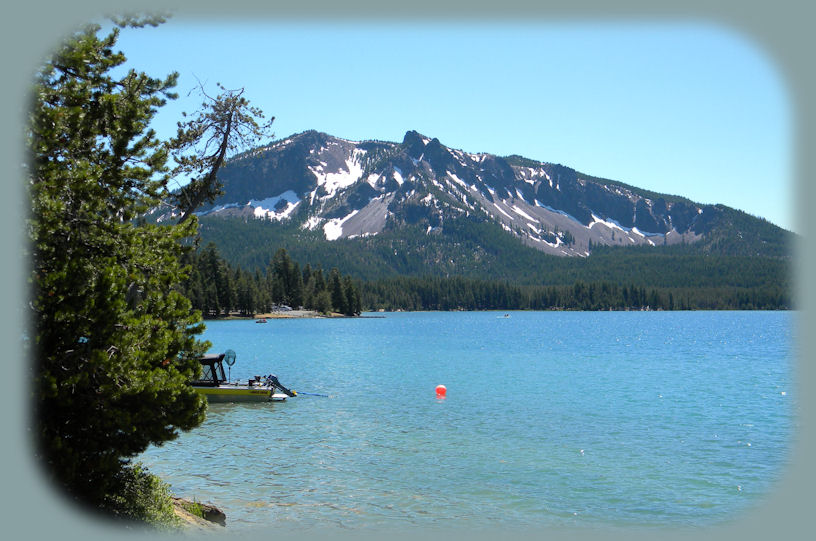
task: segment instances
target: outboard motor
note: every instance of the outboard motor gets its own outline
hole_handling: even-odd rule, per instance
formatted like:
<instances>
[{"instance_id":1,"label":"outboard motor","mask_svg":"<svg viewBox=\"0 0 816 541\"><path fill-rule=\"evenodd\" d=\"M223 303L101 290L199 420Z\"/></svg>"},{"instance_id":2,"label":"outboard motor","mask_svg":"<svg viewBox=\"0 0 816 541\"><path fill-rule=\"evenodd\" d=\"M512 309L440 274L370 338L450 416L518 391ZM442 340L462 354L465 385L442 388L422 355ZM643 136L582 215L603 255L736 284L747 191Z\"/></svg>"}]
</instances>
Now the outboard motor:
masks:
<instances>
[{"instance_id":1,"label":"outboard motor","mask_svg":"<svg viewBox=\"0 0 816 541\"><path fill-rule=\"evenodd\" d=\"M270 374L266 378L266 383L279 390L285 394L290 397L296 396L296 393L283 386L275 375Z\"/></svg>"}]
</instances>

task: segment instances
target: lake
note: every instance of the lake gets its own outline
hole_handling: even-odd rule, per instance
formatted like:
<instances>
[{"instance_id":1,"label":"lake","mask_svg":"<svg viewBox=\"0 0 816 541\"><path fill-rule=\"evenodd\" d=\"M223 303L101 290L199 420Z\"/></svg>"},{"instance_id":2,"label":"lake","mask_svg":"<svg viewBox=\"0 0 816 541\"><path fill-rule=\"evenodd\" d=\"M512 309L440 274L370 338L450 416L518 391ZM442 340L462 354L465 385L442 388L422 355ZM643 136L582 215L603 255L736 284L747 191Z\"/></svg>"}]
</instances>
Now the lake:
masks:
<instances>
[{"instance_id":1,"label":"lake","mask_svg":"<svg viewBox=\"0 0 816 541\"><path fill-rule=\"evenodd\" d=\"M787 464L796 424L794 312L509 312L389 313L363 318L208 322L205 335L217 353L231 348L237 353L232 378L274 373L285 386L305 393L281 403L213 404L203 425L160 447L152 447L137 458L164 479L178 496L215 503L226 512L229 530L240 531L263 525L294 533L316 529L389 530L448 528L624 528L703 527L735 521L770 497ZM447 398L436 399L437 384L447 386Z\"/></svg>"}]
</instances>

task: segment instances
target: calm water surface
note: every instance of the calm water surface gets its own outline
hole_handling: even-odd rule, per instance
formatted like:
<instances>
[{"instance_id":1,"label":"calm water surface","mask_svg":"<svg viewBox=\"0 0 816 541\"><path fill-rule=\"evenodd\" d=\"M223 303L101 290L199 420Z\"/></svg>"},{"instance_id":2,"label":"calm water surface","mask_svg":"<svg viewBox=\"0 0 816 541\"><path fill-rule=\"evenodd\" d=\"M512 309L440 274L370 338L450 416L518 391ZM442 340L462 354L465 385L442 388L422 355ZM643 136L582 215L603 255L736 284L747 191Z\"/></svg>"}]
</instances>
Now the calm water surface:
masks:
<instances>
[{"instance_id":1,"label":"calm water surface","mask_svg":"<svg viewBox=\"0 0 816 541\"><path fill-rule=\"evenodd\" d=\"M496 312L474 313L388 313L384 318L275 320L261 326L251 321L209 322L204 337L213 343L212 351L236 350L233 378L273 372L291 389L330 396L300 396L278 404L213 404L204 425L138 458L169 483L177 495L215 503L226 511L230 530L243 530L268 524L294 532L312 528L465 528L586 526L594 528L687 526L702 527L735 520L770 496L785 467L795 432L793 312L512 312L509 319ZM435 399L435 385L447 385L447 399Z\"/></svg>"}]
</instances>

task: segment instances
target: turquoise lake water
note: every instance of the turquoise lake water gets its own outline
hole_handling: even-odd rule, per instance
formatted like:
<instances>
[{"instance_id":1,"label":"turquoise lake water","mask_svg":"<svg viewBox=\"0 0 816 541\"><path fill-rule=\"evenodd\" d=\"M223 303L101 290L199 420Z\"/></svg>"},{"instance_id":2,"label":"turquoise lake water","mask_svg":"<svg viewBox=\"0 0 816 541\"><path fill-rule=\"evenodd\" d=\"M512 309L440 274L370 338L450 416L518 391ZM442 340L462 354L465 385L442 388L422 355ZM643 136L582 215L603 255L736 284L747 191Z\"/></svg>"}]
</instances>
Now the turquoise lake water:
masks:
<instances>
[{"instance_id":1,"label":"turquoise lake water","mask_svg":"<svg viewBox=\"0 0 816 541\"><path fill-rule=\"evenodd\" d=\"M287 387L328 397L302 395L277 404L211 404L205 424L160 447L153 447L137 458L168 482L176 495L212 502L225 510L231 531L266 525L292 532L314 529L543 528L556 527L623 528L702 527L727 523L762 505L784 472L796 433L794 312L510 312L471 313L387 313L381 318L271 320L263 326L250 321L208 322L204 337L213 343L212 351L236 350L232 378L274 373ZM447 399L438 400L433 392L438 383L447 386Z\"/></svg>"}]
</instances>

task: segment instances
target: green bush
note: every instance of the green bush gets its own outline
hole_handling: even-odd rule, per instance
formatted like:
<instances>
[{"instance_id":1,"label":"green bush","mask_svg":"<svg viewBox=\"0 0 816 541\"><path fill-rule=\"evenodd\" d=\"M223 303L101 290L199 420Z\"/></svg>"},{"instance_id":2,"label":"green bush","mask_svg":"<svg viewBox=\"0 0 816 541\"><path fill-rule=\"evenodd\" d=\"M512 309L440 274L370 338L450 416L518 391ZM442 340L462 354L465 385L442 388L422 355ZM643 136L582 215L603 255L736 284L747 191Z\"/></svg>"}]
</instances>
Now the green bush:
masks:
<instances>
[{"instance_id":1,"label":"green bush","mask_svg":"<svg viewBox=\"0 0 816 541\"><path fill-rule=\"evenodd\" d=\"M172 497L167 484L140 464L126 465L116 477L116 490L105 498L102 511L122 520L142 523L147 526L162 530L172 530L181 527L181 522L175 514Z\"/></svg>"},{"instance_id":2,"label":"green bush","mask_svg":"<svg viewBox=\"0 0 816 541\"><path fill-rule=\"evenodd\" d=\"M206 520L204 510L200 503L194 500L195 501L182 501L181 505L186 511L195 516Z\"/></svg>"}]
</instances>

